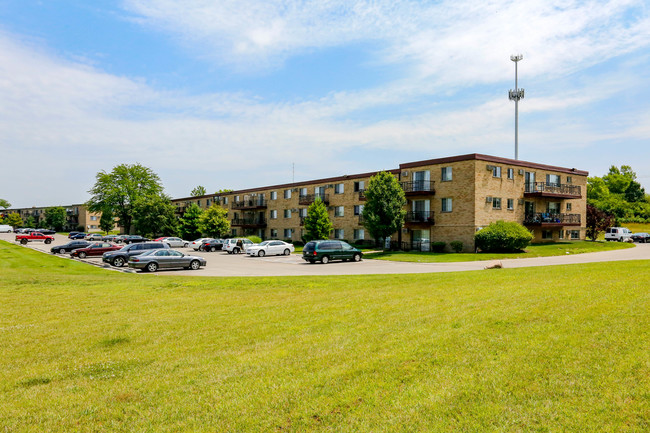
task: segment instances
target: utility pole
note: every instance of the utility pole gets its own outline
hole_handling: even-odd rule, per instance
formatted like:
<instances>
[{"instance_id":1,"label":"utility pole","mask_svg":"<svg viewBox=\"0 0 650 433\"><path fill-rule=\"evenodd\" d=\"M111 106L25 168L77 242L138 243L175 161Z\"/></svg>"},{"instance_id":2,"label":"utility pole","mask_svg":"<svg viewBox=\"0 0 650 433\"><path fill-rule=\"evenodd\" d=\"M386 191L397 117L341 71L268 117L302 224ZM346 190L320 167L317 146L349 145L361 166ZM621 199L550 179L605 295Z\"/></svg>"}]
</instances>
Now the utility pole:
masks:
<instances>
[{"instance_id":1,"label":"utility pole","mask_svg":"<svg viewBox=\"0 0 650 433\"><path fill-rule=\"evenodd\" d=\"M511 61L515 62L515 90L509 90L509 99L515 101L515 160L518 160L518 104L519 100L524 98L524 89L519 89L518 85L517 66L519 61L523 59L523 55L519 54L520 55L511 55L510 57Z\"/></svg>"}]
</instances>

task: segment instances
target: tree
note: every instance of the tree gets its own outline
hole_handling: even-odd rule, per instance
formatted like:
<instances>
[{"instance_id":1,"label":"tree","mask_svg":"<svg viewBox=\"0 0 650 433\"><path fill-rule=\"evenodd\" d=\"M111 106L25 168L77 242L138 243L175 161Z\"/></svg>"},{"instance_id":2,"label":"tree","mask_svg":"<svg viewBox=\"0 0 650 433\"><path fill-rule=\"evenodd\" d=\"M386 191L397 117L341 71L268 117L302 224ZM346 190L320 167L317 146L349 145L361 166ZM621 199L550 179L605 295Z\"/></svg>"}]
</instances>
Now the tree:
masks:
<instances>
[{"instance_id":1,"label":"tree","mask_svg":"<svg viewBox=\"0 0 650 433\"><path fill-rule=\"evenodd\" d=\"M4 199L0 199L0 207L6 209L10 207L11 207L11 203Z\"/></svg>"},{"instance_id":2,"label":"tree","mask_svg":"<svg viewBox=\"0 0 650 433\"><path fill-rule=\"evenodd\" d=\"M381 172L370 178L368 186L364 193L366 200L363 210L364 226L368 230L372 237L378 240L383 240L402 228L406 212L404 209L406 202L404 191L395 177L391 174L387 172Z\"/></svg>"},{"instance_id":3,"label":"tree","mask_svg":"<svg viewBox=\"0 0 650 433\"><path fill-rule=\"evenodd\" d=\"M200 232L212 237L221 237L230 231L230 223L227 217L228 211L217 204L214 204L200 214L198 227Z\"/></svg>"},{"instance_id":4,"label":"tree","mask_svg":"<svg viewBox=\"0 0 650 433\"><path fill-rule=\"evenodd\" d=\"M206 188L200 185L196 187L191 191L191 196L194 197L206 195Z\"/></svg>"},{"instance_id":5,"label":"tree","mask_svg":"<svg viewBox=\"0 0 650 433\"><path fill-rule=\"evenodd\" d=\"M126 233L130 232L133 221L134 205L137 200L160 195L163 190L159 176L150 169L139 164L122 164L117 166L109 173L102 171L96 175L96 182L89 192L92 196L87 203L88 209L92 212L101 212L106 209L110 209L113 214L119 218L118 224L123 227Z\"/></svg>"},{"instance_id":6,"label":"tree","mask_svg":"<svg viewBox=\"0 0 650 433\"><path fill-rule=\"evenodd\" d=\"M46 226L53 229L57 231L61 231L65 225L66 221L66 210L62 207L52 207L45 209L45 222Z\"/></svg>"},{"instance_id":7,"label":"tree","mask_svg":"<svg viewBox=\"0 0 650 433\"><path fill-rule=\"evenodd\" d=\"M139 197L133 204L133 224L137 232L147 236L153 237L157 235L172 236L177 235L178 229L178 219L175 214L175 206L171 204L170 198L162 194L160 195L154 195Z\"/></svg>"},{"instance_id":8,"label":"tree","mask_svg":"<svg viewBox=\"0 0 650 433\"><path fill-rule=\"evenodd\" d=\"M26 227L35 228L35 227L37 223L35 219L32 215L29 215L25 221L24 220L24 224Z\"/></svg>"},{"instance_id":9,"label":"tree","mask_svg":"<svg viewBox=\"0 0 650 433\"><path fill-rule=\"evenodd\" d=\"M110 231L115 227L115 222L113 214L110 208L103 210L100 218L99 225L100 229L106 233L106 235Z\"/></svg>"},{"instance_id":10,"label":"tree","mask_svg":"<svg viewBox=\"0 0 650 433\"><path fill-rule=\"evenodd\" d=\"M332 222L330 221L326 206L318 196L313 203L309 205L307 215L305 218L304 223L305 230L304 241L307 242L313 240L328 239L333 227Z\"/></svg>"},{"instance_id":11,"label":"tree","mask_svg":"<svg viewBox=\"0 0 650 433\"><path fill-rule=\"evenodd\" d=\"M188 207L183 215L180 219L180 229L182 237L186 239L195 239L200 237L201 233L199 227L199 223L200 217L203 212L201 209L196 203L191 203Z\"/></svg>"},{"instance_id":12,"label":"tree","mask_svg":"<svg viewBox=\"0 0 650 433\"><path fill-rule=\"evenodd\" d=\"M14 212L8 215L5 219L5 223L15 228L23 225L23 221L19 214Z\"/></svg>"},{"instance_id":13,"label":"tree","mask_svg":"<svg viewBox=\"0 0 650 433\"><path fill-rule=\"evenodd\" d=\"M587 204L586 215L586 236L590 238L594 241L598 238L599 234L603 232L608 228L614 225L614 218L613 216L590 204Z\"/></svg>"},{"instance_id":14,"label":"tree","mask_svg":"<svg viewBox=\"0 0 650 433\"><path fill-rule=\"evenodd\" d=\"M229 189L221 189L217 191L216 190L215 195L223 194L227 194L232 192L235 190Z\"/></svg>"}]
</instances>

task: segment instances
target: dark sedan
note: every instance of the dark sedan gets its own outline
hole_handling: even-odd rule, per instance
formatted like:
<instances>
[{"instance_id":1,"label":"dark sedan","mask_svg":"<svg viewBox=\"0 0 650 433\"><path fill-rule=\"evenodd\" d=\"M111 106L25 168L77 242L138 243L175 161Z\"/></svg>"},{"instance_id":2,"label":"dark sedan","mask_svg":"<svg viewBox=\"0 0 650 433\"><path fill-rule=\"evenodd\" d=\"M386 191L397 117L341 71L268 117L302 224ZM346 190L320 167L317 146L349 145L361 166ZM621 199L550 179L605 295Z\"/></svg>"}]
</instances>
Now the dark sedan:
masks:
<instances>
[{"instance_id":1,"label":"dark sedan","mask_svg":"<svg viewBox=\"0 0 650 433\"><path fill-rule=\"evenodd\" d=\"M633 242L646 243L650 240L650 234L646 233L635 233L631 235L631 240L632 238Z\"/></svg>"},{"instance_id":2,"label":"dark sedan","mask_svg":"<svg viewBox=\"0 0 650 433\"><path fill-rule=\"evenodd\" d=\"M59 253L60 254L70 252L76 249L88 247L92 243L84 240L79 240L77 241L71 241L66 244L52 247L51 252L55 254Z\"/></svg>"},{"instance_id":3,"label":"dark sedan","mask_svg":"<svg viewBox=\"0 0 650 433\"><path fill-rule=\"evenodd\" d=\"M73 240L86 239L84 238L88 235L86 233L80 232L76 232L74 233L70 233L68 237Z\"/></svg>"},{"instance_id":4,"label":"dark sedan","mask_svg":"<svg viewBox=\"0 0 650 433\"><path fill-rule=\"evenodd\" d=\"M106 252L118 250L123 247L118 246L105 242L95 242L87 247L73 250L70 254L73 257L77 257L82 259L88 256L102 256Z\"/></svg>"},{"instance_id":5,"label":"dark sedan","mask_svg":"<svg viewBox=\"0 0 650 433\"><path fill-rule=\"evenodd\" d=\"M202 266L206 266L206 260L201 257L188 255L172 249L161 249L159 250L152 250L139 255L130 257L129 260L129 267L150 272L154 272L161 269L183 268L197 270Z\"/></svg>"},{"instance_id":6,"label":"dark sedan","mask_svg":"<svg viewBox=\"0 0 650 433\"><path fill-rule=\"evenodd\" d=\"M126 244L145 242L147 242L151 240L138 235L128 235L122 239L122 242Z\"/></svg>"},{"instance_id":7,"label":"dark sedan","mask_svg":"<svg viewBox=\"0 0 650 433\"><path fill-rule=\"evenodd\" d=\"M224 243L222 239L208 239L203 241L201 247L200 245L199 249L207 252L208 251L215 252L213 251L221 250L223 249L223 245Z\"/></svg>"}]
</instances>

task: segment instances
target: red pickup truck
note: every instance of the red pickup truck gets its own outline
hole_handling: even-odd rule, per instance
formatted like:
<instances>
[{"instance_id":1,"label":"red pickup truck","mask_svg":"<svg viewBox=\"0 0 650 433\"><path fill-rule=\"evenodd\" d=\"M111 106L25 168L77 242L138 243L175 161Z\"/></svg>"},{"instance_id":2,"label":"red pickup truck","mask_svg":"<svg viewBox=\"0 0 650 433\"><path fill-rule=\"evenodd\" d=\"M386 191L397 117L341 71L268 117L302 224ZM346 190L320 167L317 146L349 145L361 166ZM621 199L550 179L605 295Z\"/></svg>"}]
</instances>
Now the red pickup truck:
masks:
<instances>
[{"instance_id":1,"label":"red pickup truck","mask_svg":"<svg viewBox=\"0 0 650 433\"><path fill-rule=\"evenodd\" d=\"M45 235L37 231L26 234L20 234L16 235L16 241L24 245L32 241L43 241L47 244L50 244L54 240L54 236Z\"/></svg>"}]
</instances>

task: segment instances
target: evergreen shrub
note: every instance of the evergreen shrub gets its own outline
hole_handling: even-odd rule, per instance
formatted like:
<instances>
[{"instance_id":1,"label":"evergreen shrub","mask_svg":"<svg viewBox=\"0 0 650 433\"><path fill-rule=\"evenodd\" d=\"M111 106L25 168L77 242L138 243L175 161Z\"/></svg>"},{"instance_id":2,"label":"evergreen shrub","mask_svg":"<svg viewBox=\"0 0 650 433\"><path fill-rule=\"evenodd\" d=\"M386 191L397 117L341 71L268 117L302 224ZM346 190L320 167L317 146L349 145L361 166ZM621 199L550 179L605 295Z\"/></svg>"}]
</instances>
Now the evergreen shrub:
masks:
<instances>
[{"instance_id":1,"label":"evergreen shrub","mask_svg":"<svg viewBox=\"0 0 650 433\"><path fill-rule=\"evenodd\" d=\"M496 221L475 234L475 244L477 248L483 252L515 252L524 250L529 245L534 236L523 226L515 222Z\"/></svg>"}]
</instances>

